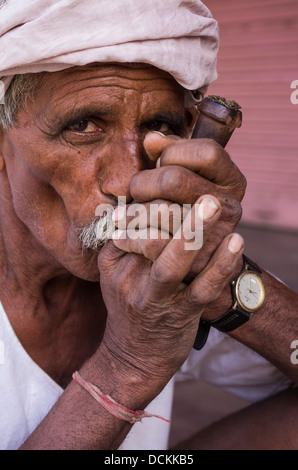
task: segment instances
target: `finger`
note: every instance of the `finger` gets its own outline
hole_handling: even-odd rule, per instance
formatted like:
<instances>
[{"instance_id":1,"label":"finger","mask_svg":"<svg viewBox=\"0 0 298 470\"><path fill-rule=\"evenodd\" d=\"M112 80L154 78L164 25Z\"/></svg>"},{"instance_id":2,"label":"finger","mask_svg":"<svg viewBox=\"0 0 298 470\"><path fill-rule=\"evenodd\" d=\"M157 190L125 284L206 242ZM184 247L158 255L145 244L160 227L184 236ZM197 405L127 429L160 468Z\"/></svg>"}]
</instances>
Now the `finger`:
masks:
<instances>
[{"instance_id":1,"label":"finger","mask_svg":"<svg viewBox=\"0 0 298 470\"><path fill-rule=\"evenodd\" d=\"M113 218L118 229L113 236L113 240L120 240L115 245L127 252L133 251L144 254L147 258L147 253L150 253L150 248L151 240L160 240L169 239L181 229L181 225L190 210L190 205L182 207L178 204L173 204L167 201L160 200L152 203L137 204L137 215L135 219L127 214L131 212L127 206L123 206L115 210ZM203 223L204 234L208 233L209 225L214 225L221 215L221 207L218 201L214 202L213 196L204 195L204 199L209 199L209 201L220 207L211 218L206 217ZM151 244L157 254L155 247L156 243ZM149 259L156 259L157 255L153 258L149 255ZM140 206L144 209L141 211Z\"/></svg>"},{"instance_id":2,"label":"finger","mask_svg":"<svg viewBox=\"0 0 298 470\"><path fill-rule=\"evenodd\" d=\"M142 255L146 258L154 262L160 255L172 237L168 234L167 236L159 230L154 228L148 229L147 228L138 231L138 237L135 237L129 234L129 231L118 230L114 233L113 238L114 243L117 248L125 252L130 253L134 253Z\"/></svg>"},{"instance_id":3,"label":"finger","mask_svg":"<svg viewBox=\"0 0 298 470\"><path fill-rule=\"evenodd\" d=\"M192 171L183 167L175 165L171 165L151 170L145 170L134 175L131 180L130 187L130 191L131 195L135 201L141 203L158 199L162 199L172 201L181 204L194 204L198 197L207 193L212 193L218 198L222 189L212 182L208 181Z\"/></svg>"},{"instance_id":4,"label":"finger","mask_svg":"<svg viewBox=\"0 0 298 470\"><path fill-rule=\"evenodd\" d=\"M144 229L149 227L153 227L161 230L167 233L173 234L181 224L185 214L184 215L185 210L181 205L165 200L160 199L149 202L144 202L143 204L135 203L125 206L120 206L115 209L112 218L117 228L125 230L126 229L130 229L132 225L140 229Z\"/></svg>"},{"instance_id":5,"label":"finger","mask_svg":"<svg viewBox=\"0 0 298 470\"><path fill-rule=\"evenodd\" d=\"M146 135L144 142L144 146L149 157L155 160L160 156L159 166L174 165L179 165L184 166L193 171L197 172L207 179L211 180L220 185L225 185L229 184L235 171L241 179L244 178L240 171L231 159L225 149L215 141L211 139L182 139L176 136L167 136L158 132L152 132Z\"/></svg>"},{"instance_id":6,"label":"finger","mask_svg":"<svg viewBox=\"0 0 298 470\"><path fill-rule=\"evenodd\" d=\"M167 136L159 132L154 131L148 133L145 138L143 144L146 152L151 161L155 161L159 158L161 154L165 149L167 147L173 144L182 138L174 135Z\"/></svg>"},{"instance_id":7,"label":"finger","mask_svg":"<svg viewBox=\"0 0 298 470\"><path fill-rule=\"evenodd\" d=\"M186 204L182 205L173 203L162 199L159 199L154 201L141 204L134 204L127 206L121 206L115 209L113 215L113 222L118 229L125 230L139 230L149 228L153 228L158 229L166 234L174 235L180 227L184 219L188 213L192 204ZM220 209L216 214L216 220L219 218L223 209L226 216L226 207L220 204ZM208 219L204 221L204 230L208 229L209 220ZM232 219L234 213L230 210L227 214ZM213 196L206 194L205 193L204 198L210 197L212 201ZM213 219L212 224L216 221ZM161 235L163 238L163 233Z\"/></svg>"},{"instance_id":8,"label":"finger","mask_svg":"<svg viewBox=\"0 0 298 470\"><path fill-rule=\"evenodd\" d=\"M154 263L151 270L151 280L155 287L156 293L163 295L169 291L176 290L188 273L194 260L202 246L203 240L203 231L204 223L209 222L209 228L216 219L215 215L220 209L220 203L216 198L207 196L199 199L193 206L185 218L182 225L179 233L174 235L173 239L169 242L161 254Z\"/></svg>"},{"instance_id":9,"label":"finger","mask_svg":"<svg viewBox=\"0 0 298 470\"><path fill-rule=\"evenodd\" d=\"M227 186L238 181L245 185L245 179L241 172L231 159L229 155L224 148L212 139L193 139L189 140L181 140L174 145L165 147L160 159L159 166L180 165L200 174L202 176L218 185Z\"/></svg>"},{"instance_id":10,"label":"finger","mask_svg":"<svg viewBox=\"0 0 298 470\"><path fill-rule=\"evenodd\" d=\"M244 241L241 235L234 233L234 234L227 236L220 245L205 269L199 274L185 290L185 294L190 302L196 305L207 305L217 299L221 294L223 290L232 280L235 274L235 269L239 269L239 261L242 256L244 248Z\"/></svg>"},{"instance_id":11,"label":"finger","mask_svg":"<svg viewBox=\"0 0 298 470\"><path fill-rule=\"evenodd\" d=\"M160 155L160 157L157 163L157 167L175 166L177 170L174 170L166 177L162 174L143 174L146 172L141 172L133 177L131 183L131 192L135 193L136 200L146 200L145 194L142 195L142 189L149 185L142 184L143 178L151 182L150 178L159 178L155 185L158 188L160 181L164 184L168 182L174 190L173 185L177 182L176 191L181 188L180 182L186 182L187 174L178 174L177 166L188 168L190 171L195 172L215 184L213 189L205 190L201 194L211 192L218 195L214 190L221 188L226 188L233 191L233 197L240 201L242 200L245 193L246 185L246 180L244 176L230 158L226 151L217 143L211 139L182 139L175 136L164 136L156 132L152 132L146 137L145 142L148 146L148 152L152 154L154 159ZM156 195L152 198L162 197L166 199L171 199L165 195Z\"/></svg>"}]
</instances>

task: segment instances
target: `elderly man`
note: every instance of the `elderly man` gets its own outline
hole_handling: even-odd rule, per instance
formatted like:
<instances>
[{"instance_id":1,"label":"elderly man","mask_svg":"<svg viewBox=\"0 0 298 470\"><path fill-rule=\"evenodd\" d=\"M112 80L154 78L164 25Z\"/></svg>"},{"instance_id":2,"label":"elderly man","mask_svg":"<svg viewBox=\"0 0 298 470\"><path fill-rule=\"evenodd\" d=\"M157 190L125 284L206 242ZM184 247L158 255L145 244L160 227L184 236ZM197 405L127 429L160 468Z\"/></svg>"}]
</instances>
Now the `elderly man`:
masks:
<instances>
[{"instance_id":1,"label":"elderly man","mask_svg":"<svg viewBox=\"0 0 298 470\"><path fill-rule=\"evenodd\" d=\"M283 391L297 380L297 373L289 359L297 297L269 275L250 264L246 265L266 292L266 300L255 316L234 312L226 316L232 305L229 283L243 270L243 239L233 231L240 219L245 180L222 147L209 139L190 139L197 119L196 107L210 82L214 80L218 38L217 24L201 1L144 1L7 0L0 9L1 78L6 92L1 107L0 147L1 309L0 338L5 349L5 362L0 366L1 414L0 446L5 449L150 449L165 449L167 445L174 379L179 371L180 376L194 374L228 389L254 402ZM176 237L171 221L168 238L162 236L164 228L160 221L153 227L140 223L139 229L150 236L131 237L125 211L134 203L140 203L148 214L153 204L161 201L166 204L190 205L190 225L199 218L204 230L203 245L186 250L187 235ZM214 325L205 346L200 352L192 349L201 319ZM104 219L97 208L114 207L113 220L118 229L111 239L105 234ZM255 414L253 406L249 419L243 419L248 435L254 427L249 422ZM274 408L265 402L267 418ZM116 208L120 197L128 205ZM283 298L287 298L287 311L282 310ZM200 447L200 440L184 445ZM247 295L253 292L251 276ZM195 209L199 203L203 210L198 214Z\"/></svg>"}]
</instances>

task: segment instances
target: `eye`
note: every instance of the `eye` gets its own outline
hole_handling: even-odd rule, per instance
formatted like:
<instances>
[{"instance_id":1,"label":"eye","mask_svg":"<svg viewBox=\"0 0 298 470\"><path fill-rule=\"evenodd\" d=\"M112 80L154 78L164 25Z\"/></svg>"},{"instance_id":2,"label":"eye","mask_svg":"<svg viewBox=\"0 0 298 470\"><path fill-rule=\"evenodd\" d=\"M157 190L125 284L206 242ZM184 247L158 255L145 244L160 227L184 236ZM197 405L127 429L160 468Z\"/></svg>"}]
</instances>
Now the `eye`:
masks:
<instances>
[{"instance_id":1,"label":"eye","mask_svg":"<svg viewBox=\"0 0 298 470\"><path fill-rule=\"evenodd\" d=\"M70 125L68 126L68 130L73 131L71 132L86 133L91 133L96 132L99 128L93 121L86 119L84 120L79 120L74 122Z\"/></svg>"},{"instance_id":2,"label":"eye","mask_svg":"<svg viewBox=\"0 0 298 470\"><path fill-rule=\"evenodd\" d=\"M146 128L151 131L157 131L161 132L165 134L169 133L173 133L173 131L170 125L167 123L163 121L156 120L146 124Z\"/></svg>"}]
</instances>

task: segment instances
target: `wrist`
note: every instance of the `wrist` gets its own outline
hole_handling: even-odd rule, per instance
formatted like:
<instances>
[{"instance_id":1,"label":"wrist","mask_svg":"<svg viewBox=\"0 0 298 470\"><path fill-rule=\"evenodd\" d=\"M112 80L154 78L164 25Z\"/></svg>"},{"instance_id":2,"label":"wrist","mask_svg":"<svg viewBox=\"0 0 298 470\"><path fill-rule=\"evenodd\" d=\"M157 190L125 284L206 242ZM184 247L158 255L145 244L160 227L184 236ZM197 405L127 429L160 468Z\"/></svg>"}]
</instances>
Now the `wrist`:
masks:
<instances>
[{"instance_id":1,"label":"wrist","mask_svg":"<svg viewBox=\"0 0 298 470\"><path fill-rule=\"evenodd\" d=\"M169 379L152 377L149 373L144 373L143 368L139 368L126 358L120 354L116 347L110 347L105 337L99 348L89 362L88 369L83 368L80 372L85 379L93 383L97 386L105 393L112 396L115 400L132 409L144 409L162 390Z\"/></svg>"},{"instance_id":2,"label":"wrist","mask_svg":"<svg viewBox=\"0 0 298 470\"><path fill-rule=\"evenodd\" d=\"M234 274L232 279L230 279L224 290L222 292L220 296L216 301L209 305L205 308L201 318L207 322L211 322L219 319L223 315L232 307L233 301L231 283L241 272L243 268L243 262L240 258L235 269Z\"/></svg>"}]
</instances>

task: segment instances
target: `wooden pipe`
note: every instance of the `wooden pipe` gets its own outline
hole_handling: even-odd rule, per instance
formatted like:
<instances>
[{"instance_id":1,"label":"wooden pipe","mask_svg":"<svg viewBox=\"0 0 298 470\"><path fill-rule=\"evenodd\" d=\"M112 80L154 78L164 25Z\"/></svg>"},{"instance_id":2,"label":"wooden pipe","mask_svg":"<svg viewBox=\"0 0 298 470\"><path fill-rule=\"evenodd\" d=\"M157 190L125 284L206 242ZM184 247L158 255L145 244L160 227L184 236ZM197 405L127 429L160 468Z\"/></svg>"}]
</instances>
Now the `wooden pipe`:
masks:
<instances>
[{"instance_id":1,"label":"wooden pipe","mask_svg":"<svg viewBox=\"0 0 298 470\"><path fill-rule=\"evenodd\" d=\"M241 107L234 101L229 101L221 97L212 95L204 99L200 104L198 108L200 113L192 138L209 138L214 140L224 147L226 146L232 135L235 129L241 127L242 123L242 112L240 111ZM209 324L201 320L199 326L193 348L199 351L204 346L207 340L210 328Z\"/></svg>"},{"instance_id":2,"label":"wooden pipe","mask_svg":"<svg viewBox=\"0 0 298 470\"><path fill-rule=\"evenodd\" d=\"M242 123L242 112L240 111L241 107L234 101L230 101L218 96L211 95L204 99L203 100L198 107L199 115L197 123L194 130L192 138L210 138L216 141L225 148L231 136L235 129L241 127Z\"/></svg>"}]
</instances>

